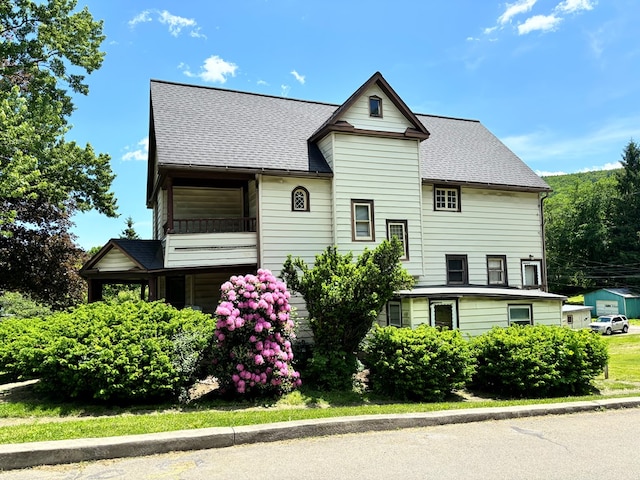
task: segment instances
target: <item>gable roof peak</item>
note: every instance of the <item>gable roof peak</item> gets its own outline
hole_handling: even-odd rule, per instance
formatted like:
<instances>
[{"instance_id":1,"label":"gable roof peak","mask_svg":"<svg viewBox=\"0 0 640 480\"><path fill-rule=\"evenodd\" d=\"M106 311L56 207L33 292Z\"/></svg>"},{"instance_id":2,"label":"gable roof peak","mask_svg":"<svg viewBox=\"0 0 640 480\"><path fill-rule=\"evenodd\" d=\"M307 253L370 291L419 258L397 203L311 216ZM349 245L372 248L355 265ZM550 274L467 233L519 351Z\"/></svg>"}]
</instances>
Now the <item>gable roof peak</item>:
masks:
<instances>
[{"instance_id":1,"label":"gable roof peak","mask_svg":"<svg viewBox=\"0 0 640 480\"><path fill-rule=\"evenodd\" d=\"M314 142L323 137L338 126L340 117L372 86L377 85L402 114L413 126L406 134L412 138L418 138L422 141L429 137L429 133L425 127L385 79L378 70L372 76L353 93L309 139L310 142Z\"/></svg>"}]
</instances>

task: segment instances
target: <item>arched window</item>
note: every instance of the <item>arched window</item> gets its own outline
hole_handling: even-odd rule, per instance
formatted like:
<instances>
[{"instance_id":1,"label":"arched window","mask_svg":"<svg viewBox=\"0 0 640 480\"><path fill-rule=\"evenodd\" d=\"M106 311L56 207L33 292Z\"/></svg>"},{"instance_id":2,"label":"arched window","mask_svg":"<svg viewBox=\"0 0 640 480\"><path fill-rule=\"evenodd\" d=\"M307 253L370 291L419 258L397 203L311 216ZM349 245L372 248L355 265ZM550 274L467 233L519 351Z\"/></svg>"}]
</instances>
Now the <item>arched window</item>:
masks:
<instances>
[{"instance_id":1,"label":"arched window","mask_svg":"<svg viewBox=\"0 0 640 480\"><path fill-rule=\"evenodd\" d=\"M291 202L292 207L292 211L310 211L309 202L309 193L307 189L301 186L295 187L292 192L292 198Z\"/></svg>"}]
</instances>

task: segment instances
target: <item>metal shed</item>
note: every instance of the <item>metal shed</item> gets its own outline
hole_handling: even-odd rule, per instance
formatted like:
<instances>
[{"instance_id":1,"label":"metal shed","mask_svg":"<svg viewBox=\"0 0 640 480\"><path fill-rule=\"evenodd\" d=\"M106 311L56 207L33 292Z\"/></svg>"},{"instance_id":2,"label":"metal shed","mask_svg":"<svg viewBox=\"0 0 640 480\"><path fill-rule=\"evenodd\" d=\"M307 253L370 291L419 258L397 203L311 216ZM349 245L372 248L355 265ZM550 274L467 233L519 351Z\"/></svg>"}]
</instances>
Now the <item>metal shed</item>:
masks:
<instances>
[{"instance_id":1,"label":"metal shed","mask_svg":"<svg viewBox=\"0 0 640 480\"><path fill-rule=\"evenodd\" d=\"M629 318L640 318L640 295L628 288L611 288L609 289L602 289L591 292L584 295L584 304L591 307L593 315L620 314L626 315Z\"/></svg>"},{"instance_id":2,"label":"metal shed","mask_svg":"<svg viewBox=\"0 0 640 480\"><path fill-rule=\"evenodd\" d=\"M592 318L591 307L583 305L562 305L562 326L574 329L588 328Z\"/></svg>"}]
</instances>

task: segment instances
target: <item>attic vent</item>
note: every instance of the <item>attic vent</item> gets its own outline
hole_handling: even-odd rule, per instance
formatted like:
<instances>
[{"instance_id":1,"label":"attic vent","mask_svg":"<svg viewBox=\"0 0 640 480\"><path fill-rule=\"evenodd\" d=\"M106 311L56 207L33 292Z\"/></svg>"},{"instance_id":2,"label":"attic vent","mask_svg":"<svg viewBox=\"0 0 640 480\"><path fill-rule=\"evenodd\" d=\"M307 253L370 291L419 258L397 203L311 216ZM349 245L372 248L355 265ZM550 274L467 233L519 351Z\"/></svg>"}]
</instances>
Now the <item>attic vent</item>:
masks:
<instances>
[{"instance_id":1,"label":"attic vent","mask_svg":"<svg viewBox=\"0 0 640 480\"><path fill-rule=\"evenodd\" d=\"M377 96L369 96L369 109L371 117L382 117L382 99Z\"/></svg>"}]
</instances>

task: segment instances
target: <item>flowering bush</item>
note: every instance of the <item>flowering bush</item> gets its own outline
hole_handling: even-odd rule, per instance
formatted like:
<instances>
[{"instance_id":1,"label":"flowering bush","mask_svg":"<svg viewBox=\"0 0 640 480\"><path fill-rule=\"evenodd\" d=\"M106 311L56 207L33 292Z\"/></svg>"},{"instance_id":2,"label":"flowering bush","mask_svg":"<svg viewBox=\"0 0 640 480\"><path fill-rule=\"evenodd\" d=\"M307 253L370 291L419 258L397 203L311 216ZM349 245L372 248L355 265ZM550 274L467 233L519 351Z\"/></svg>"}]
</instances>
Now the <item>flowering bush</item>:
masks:
<instances>
[{"instance_id":1,"label":"flowering bush","mask_svg":"<svg viewBox=\"0 0 640 480\"><path fill-rule=\"evenodd\" d=\"M291 345L294 323L290 317L289 293L284 283L280 281L268 270L260 269L256 275L234 276L221 286L221 298L216 311L216 330L217 346L214 359L214 373L217 377L223 391L241 394L272 394L279 395L290 391L301 384L299 373L292 368L293 355Z\"/></svg>"}]
</instances>

